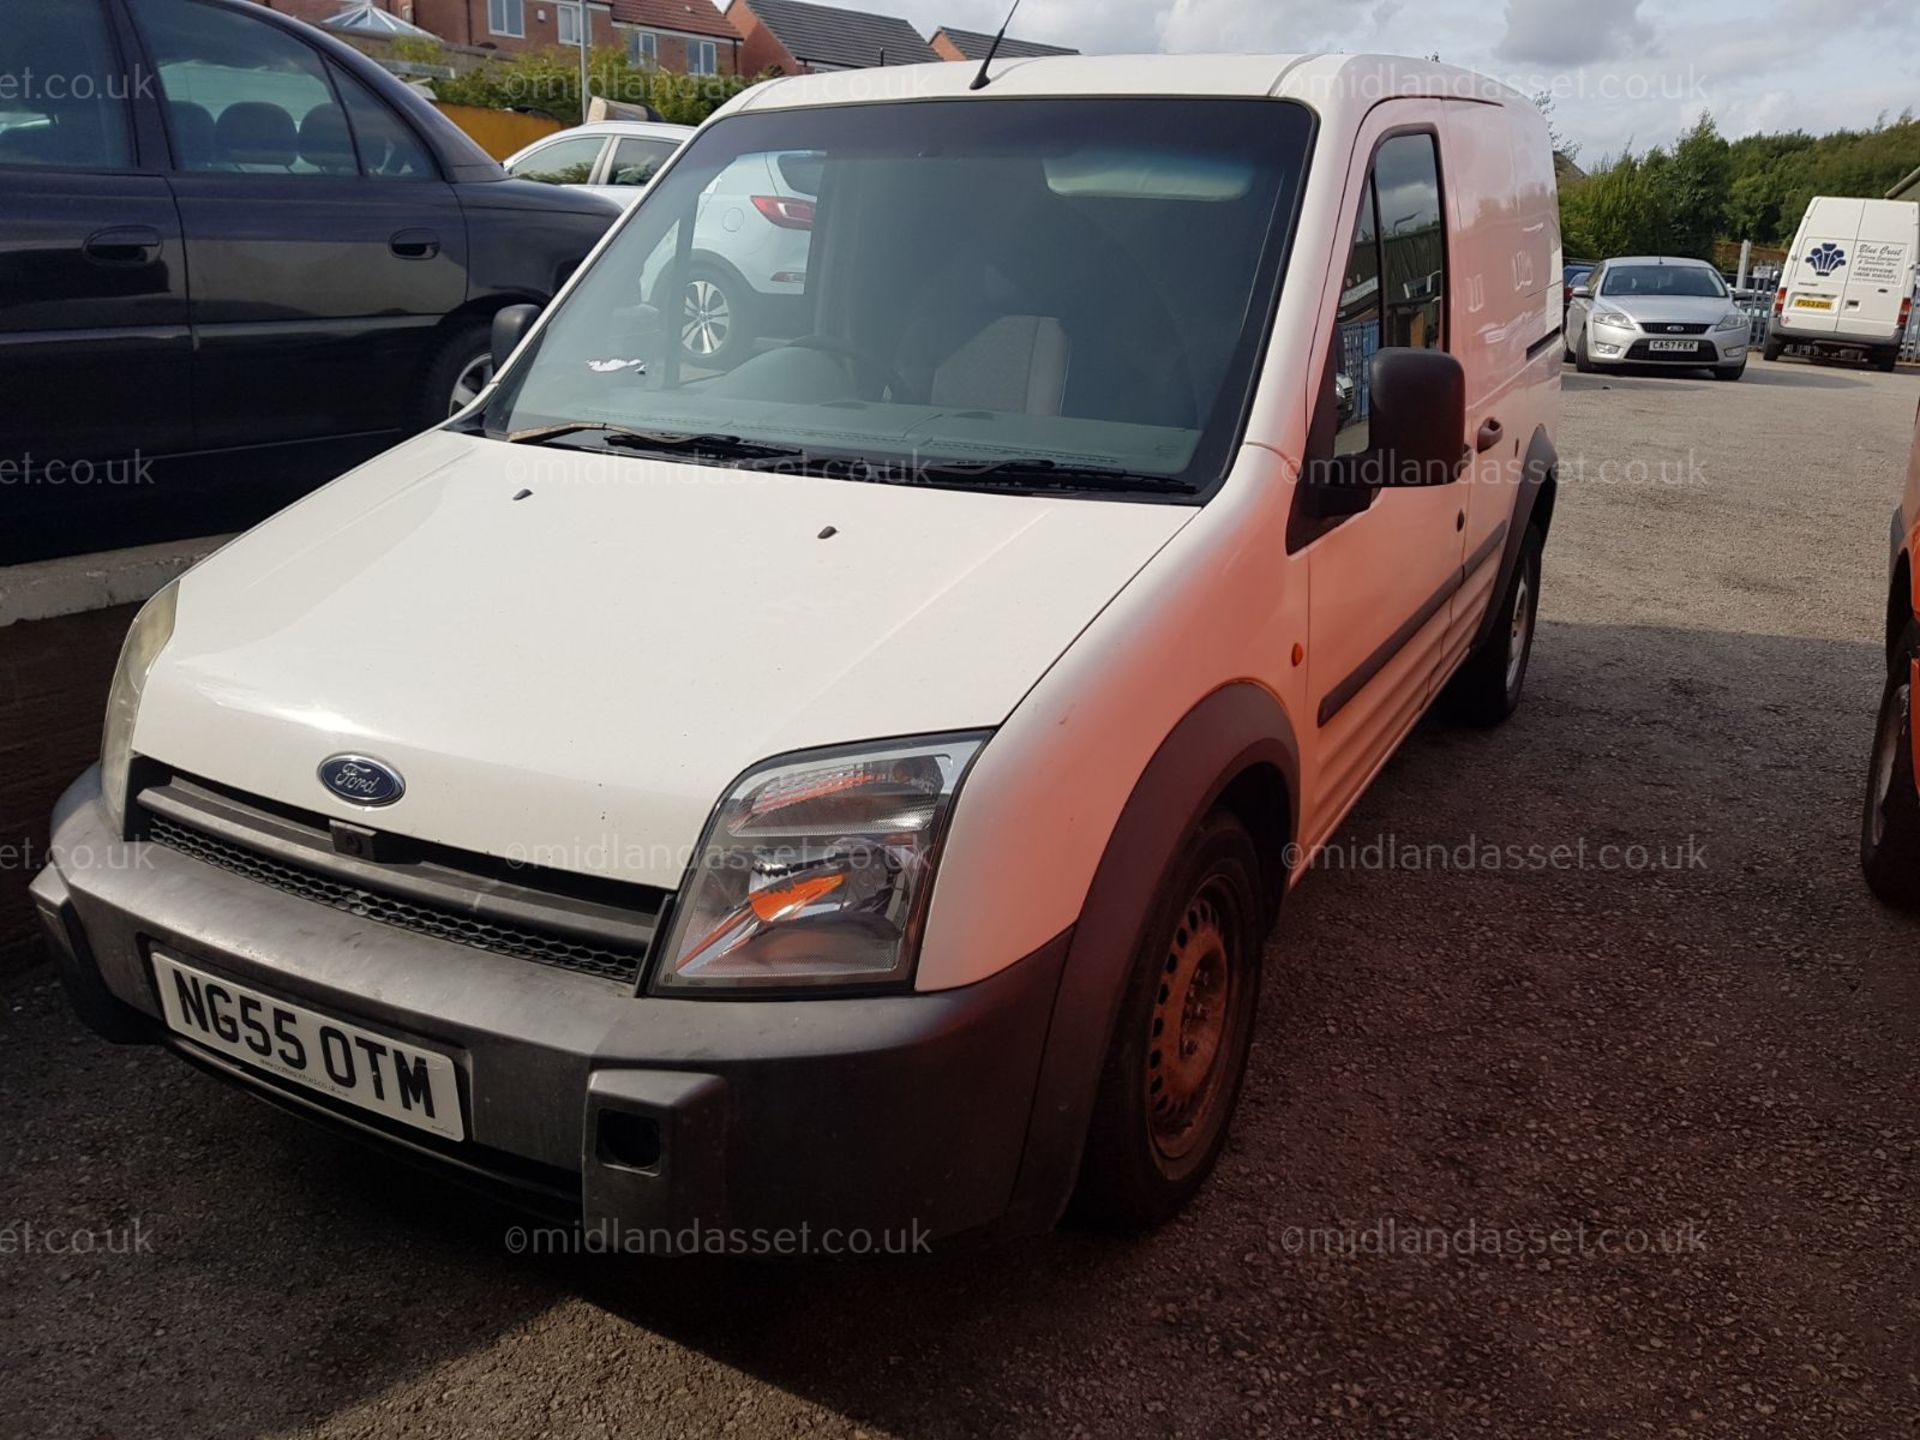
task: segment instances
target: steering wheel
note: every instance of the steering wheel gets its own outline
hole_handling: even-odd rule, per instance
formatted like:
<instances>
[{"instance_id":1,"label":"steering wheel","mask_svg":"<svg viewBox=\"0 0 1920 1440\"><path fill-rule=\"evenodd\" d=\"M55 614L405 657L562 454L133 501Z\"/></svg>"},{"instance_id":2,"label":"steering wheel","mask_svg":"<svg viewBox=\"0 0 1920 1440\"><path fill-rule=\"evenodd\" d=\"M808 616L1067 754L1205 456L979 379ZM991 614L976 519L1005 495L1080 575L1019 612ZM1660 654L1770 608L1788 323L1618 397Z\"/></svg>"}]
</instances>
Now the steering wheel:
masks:
<instances>
[{"instance_id":1,"label":"steering wheel","mask_svg":"<svg viewBox=\"0 0 1920 1440\"><path fill-rule=\"evenodd\" d=\"M894 401L911 400L911 388L903 375L892 365L857 344L838 336L816 333L788 341L786 347L815 350L848 362L857 386L869 381L879 382L874 388L875 397L890 395Z\"/></svg>"}]
</instances>

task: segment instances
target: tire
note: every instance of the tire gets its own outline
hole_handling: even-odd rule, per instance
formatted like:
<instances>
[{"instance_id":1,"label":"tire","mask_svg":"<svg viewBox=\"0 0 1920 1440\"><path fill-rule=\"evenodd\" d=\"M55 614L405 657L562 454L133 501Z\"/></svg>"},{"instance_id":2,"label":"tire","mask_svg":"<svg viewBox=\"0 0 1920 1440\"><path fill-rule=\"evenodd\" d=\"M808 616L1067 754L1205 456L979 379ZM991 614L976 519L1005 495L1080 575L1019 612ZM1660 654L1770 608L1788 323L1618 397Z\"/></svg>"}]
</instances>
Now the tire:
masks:
<instances>
[{"instance_id":1,"label":"tire","mask_svg":"<svg viewBox=\"0 0 1920 1440\"><path fill-rule=\"evenodd\" d=\"M1769 362L1778 362L1783 358L1786 348L1786 341L1770 334L1763 346L1763 358Z\"/></svg>"},{"instance_id":2,"label":"tire","mask_svg":"<svg viewBox=\"0 0 1920 1440\"><path fill-rule=\"evenodd\" d=\"M1574 356L1577 372L1584 374L1593 373L1596 368L1590 354L1588 342L1588 333L1584 328L1575 340Z\"/></svg>"},{"instance_id":3,"label":"tire","mask_svg":"<svg viewBox=\"0 0 1920 1440\"><path fill-rule=\"evenodd\" d=\"M424 430L440 424L465 407L492 378L491 321L474 320L462 323L447 335L423 372L413 419L415 430Z\"/></svg>"},{"instance_id":4,"label":"tire","mask_svg":"<svg viewBox=\"0 0 1920 1440\"><path fill-rule=\"evenodd\" d=\"M1920 913L1920 791L1916 791L1911 724L1911 659L1920 645L1920 627L1910 623L1891 663L1879 711L1870 759L1861 828L1861 865L1870 890L1881 902L1905 912Z\"/></svg>"},{"instance_id":5,"label":"tire","mask_svg":"<svg viewBox=\"0 0 1920 1440\"><path fill-rule=\"evenodd\" d=\"M1544 541L1538 529L1530 526L1523 542L1520 559L1499 601L1491 631L1455 676L1448 689L1448 704L1457 718L1477 726L1490 727L1506 721L1518 708L1522 697L1536 628Z\"/></svg>"},{"instance_id":6,"label":"tire","mask_svg":"<svg viewBox=\"0 0 1920 1440\"><path fill-rule=\"evenodd\" d=\"M1875 353L1874 362L1876 368L1884 373L1893 373L1897 370L1899 358L1899 349L1884 349Z\"/></svg>"},{"instance_id":7,"label":"tire","mask_svg":"<svg viewBox=\"0 0 1920 1440\"><path fill-rule=\"evenodd\" d=\"M1743 378L1747 363L1743 360L1738 366L1714 367L1713 374L1717 380L1729 382L1738 382Z\"/></svg>"},{"instance_id":8,"label":"tire","mask_svg":"<svg viewBox=\"0 0 1920 1440\"><path fill-rule=\"evenodd\" d=\"M1259 857L1250 834L1238 818L1223 810L1211 813L1182 844L1161 884L1131 969L1096 1098L1070 1216L1080 1223L1122 1232L1146 1229L1172 1218L1202 1185L1220 1155L1244 1078L1257 1005L1266 922Z\"/></svg>"},{"instance_id":9,"label":"tire","mask_svg":"<svg viewBox=\"0 0 1920 1440\"><path fill-rule=\"evenodd\" d=\"M729 370L746 358L754 332L748 287L733 273L711 265L695 266L688 281L684 305L683 343L690 358L700 367Z\"/></svg>"}]
</instances>

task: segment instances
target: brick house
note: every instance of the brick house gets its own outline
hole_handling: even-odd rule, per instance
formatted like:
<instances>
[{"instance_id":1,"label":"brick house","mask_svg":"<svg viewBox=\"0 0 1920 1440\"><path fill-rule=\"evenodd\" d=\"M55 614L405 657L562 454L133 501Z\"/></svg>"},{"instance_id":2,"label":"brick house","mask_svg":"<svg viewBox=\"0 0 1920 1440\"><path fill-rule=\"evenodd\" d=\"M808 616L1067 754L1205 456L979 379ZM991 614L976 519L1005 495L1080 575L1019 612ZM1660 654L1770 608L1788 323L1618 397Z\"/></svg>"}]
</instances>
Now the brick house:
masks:
<instances>
[{"instance_id":1,"label":"brick house","mask_svg":"<svg viewBox=\"0 0 1920 1440\"><path fill-rule=\"evenodd\" d=\"M710 0L586 0L591 45L624 48L630 59L680 73L731 75L740 71L741 37ZM433 33L446 43L515 53L578 45L582 0L375 0L383 7ZM340 11L342 0L256 0L267 7L316 24Z\"/></svg>"},{"instance_id":2,"label":"brick house","mask_svg":"<svg viewBox=\"0 0 1920 1440\"><path fill-rule=\"evenodd\" d=\"M978 63L986 58L994 39L993 34L960 29L949 26L936 30L930 43L939 58L952 62L967 61ZM1032 58L1074 55L1082 53L1075 49L1019 40L1009 36L1000 45L995 58Z\"/></svg>"},{"instance_id":3,"label":"brick house","mask_svg":"<svg viewBox=\"0 0 1920 1440\"><path fill-rule=\"evenodd\" d=\"M940 57L908 22L894 17L793 0L732 0L725 15L742 37L741 65L748 74L771 72L790 75L937 61Z\"/></svg>"}]
</instances>

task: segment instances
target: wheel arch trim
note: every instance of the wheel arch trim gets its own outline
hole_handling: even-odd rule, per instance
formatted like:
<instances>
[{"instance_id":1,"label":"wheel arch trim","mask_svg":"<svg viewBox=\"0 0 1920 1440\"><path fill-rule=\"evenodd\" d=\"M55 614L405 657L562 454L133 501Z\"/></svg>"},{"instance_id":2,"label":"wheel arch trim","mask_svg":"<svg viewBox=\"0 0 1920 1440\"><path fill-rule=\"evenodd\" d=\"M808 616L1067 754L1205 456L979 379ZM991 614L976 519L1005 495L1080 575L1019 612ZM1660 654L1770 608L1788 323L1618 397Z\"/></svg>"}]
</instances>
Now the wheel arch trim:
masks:
<instances>
[{"instance_id":1,"label":"wheel arch trim","mask_svg":"<svg viewBox=\"0 0 1920 1440\"><path fill-rule=\"evenodd\" d=\"M1548 536L1557 497L1558 453L1544 424L1536 429L1525 453L1496 581L1490 593L1494 598L1481 620L1471 648L1476 651L1493 633L1503 597L1521 560L1530 530L1537 527L1543 540Z\"/></svg>"},{"instance_id":2,"label":"wheel arch trim","mask_svg":"<svg viewBox=\"0 0 1920 1440\"><path fill-rule=\"evenodd\" d=\"M1132 789L1098 863L1070 943L1055 998L1009 1219L1014 1230L1044 1229L1058 1220L1073 1192L1094 1101L1130 966L1161 881L1184 839L1207 813L1225 800L1248 823L1260 852L1271 917L1287 884L1298 828L1300 759L1294 726L1277 697L1253 681L1235 681L1215 690L1191 708L1166 736Z\"/></svg>"}]
</instances>

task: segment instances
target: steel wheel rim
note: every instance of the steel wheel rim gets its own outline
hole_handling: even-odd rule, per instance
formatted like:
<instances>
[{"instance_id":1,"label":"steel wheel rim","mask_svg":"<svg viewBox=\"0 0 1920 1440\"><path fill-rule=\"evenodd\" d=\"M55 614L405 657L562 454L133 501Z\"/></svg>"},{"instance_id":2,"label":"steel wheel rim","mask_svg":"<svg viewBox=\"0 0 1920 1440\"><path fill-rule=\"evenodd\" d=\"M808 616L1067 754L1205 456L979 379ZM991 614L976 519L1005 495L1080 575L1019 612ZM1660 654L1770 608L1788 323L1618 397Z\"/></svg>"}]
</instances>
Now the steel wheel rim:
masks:
<instances>
[{"instance_id":1,"label":"steel wheel rim","mask_svg":"<svg viewBox=\"0 0 1920 1440\"><path fill-rule=\"evenodd\" d=\"M1892 793L1901 733L1899 717L1907 712L1911 699L1911 683L1903 682L1894 689L1885 718L1876 737L1873 764L1873 797L1870 812L1870 833L1873 844L1877 847L1884 838L1886 827L1886 807Z\"/></svg>"},{"instance_id":2,"label":"steel wheel rim","mask_svg":"<svg viewBox=\"0 0 1920 1440\"><path fill-rule=\"evenodd\" d=\"M1524 568L1517 579L1513 614L1510 626L1506 676L1506 685L1509 692L1517 685L1525 662L1532 621L1532 606L1530 585Z\"/></svg>"},{"instance_id":3,"label":"steel wheel rim","mask_svg":"<svg viewBox=\"0 0 1920 1440\"><path fill-rule=\"evenodd\" d=\"M708 279L695 279L688 284L686 299L686 323L683 332L683 343L689 352L702 356L711 356L724 349L731 330L731 307L724 290Z\"/></svg>"},{"instance_id":4,"label":"steel wheel rim","mask_svg":"<svg viewBox=\"0 0 1920 1440\"><path fill-rule=\"evenodd\" d=\"M493 365L490 353L484 353L472 359L461 371L454 384L450 401L449 415L457 414L474 402L492 380Z\"/></svg>"},{"instance_id":5,"label":"steel wheel rim","mask_svg":"<svg viewBox=\"0 0 1920 1440\"><path fill-rule=\"evenodd\" d=\"M1155 1148L1169 1160L1182 1161L1204 1142L1220 1097L1230 1081L1226 1059L1242 982L1233 954L1233 928L1216 881L1202 888L1187 904L1170 940L1151 1017L1146 1069L1148 1125Z\"/></svg>"}]
</instances>

